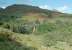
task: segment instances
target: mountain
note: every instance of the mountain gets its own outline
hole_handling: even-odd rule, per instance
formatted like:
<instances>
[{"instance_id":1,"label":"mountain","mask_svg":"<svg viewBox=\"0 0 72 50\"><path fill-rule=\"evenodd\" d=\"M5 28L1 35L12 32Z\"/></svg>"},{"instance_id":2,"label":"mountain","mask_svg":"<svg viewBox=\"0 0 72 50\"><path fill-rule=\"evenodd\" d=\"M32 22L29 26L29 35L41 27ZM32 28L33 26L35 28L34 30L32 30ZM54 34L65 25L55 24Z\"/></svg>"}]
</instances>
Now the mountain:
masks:
<instances>
[{"instance_id":1,"label":"mountain","mask_svg":"<svg viewBox=\"0 0 72 50\"><path fill-rule=\"evenodd\" d=\"M6 21L4 22L14 19L12 20L17 20L19 18L24 19L22 20L26 19L25 20L27 19L27 21L31 21L32 17L34 22L35 21L37 20L41 21L45 20L49 18L62 17L71 17L72 15L72 14L62 13L55 10L52 10L42 9L38 7L29 5L15 4L13 5L11 5L7 7L4 9L0 8L0 18L2 21ZM19 19L19 20L20 20L21 19Z\"/></svg>"},{"instance_id":2,"label":"mountain","mask_svg":"<svg viewBox=\"0 0 72 50\"><path fill-rule=\"evenodd\" d=\"M0 8L0 16L4 11L4 9L2 8Z\"/></svg>"},{"instance_id":3,"label":"mountain","mask_svg":"<svg viewBox=\"0 0 72 50\"><path fill-rule=\"evenodd\" d=\"M18 16L23 15L30 13L40 13L41 9L38 7L26 5L19 5L13 4L15 5L8 6L5 10L5 12L11 15L20 15Z\"/></svg>"},{"instance_id":4,"label":"mountain","mask_svg":"<svg viewBox=\"0 0 72 50\"><path fill-rule=\"evenodd\" d=\"M45 15L50 17L53 16L58 16L63 14L63 13L56 11L49 10L45 9L42 9L38 7L29 5L25 5L17 4L13 4L15 5L8 6L5 10L4 12L6 12L4 13L10 16L13 16L11 15L16 16L21 16L25 15L29 13L36 14L45 14Z\"/></svg>"}]
</instances>

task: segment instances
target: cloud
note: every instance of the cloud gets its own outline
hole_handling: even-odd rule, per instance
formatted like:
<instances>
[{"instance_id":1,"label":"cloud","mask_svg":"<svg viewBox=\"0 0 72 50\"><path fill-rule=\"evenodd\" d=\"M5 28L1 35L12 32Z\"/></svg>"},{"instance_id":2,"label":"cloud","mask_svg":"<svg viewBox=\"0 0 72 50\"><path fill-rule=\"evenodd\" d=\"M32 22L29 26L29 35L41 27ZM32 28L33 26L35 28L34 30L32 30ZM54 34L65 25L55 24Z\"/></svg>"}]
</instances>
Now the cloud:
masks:
<instances>
[{"instance_id":1,"label":"cloud","mask_svg":"<svg viewBox=\"0 0 72 50\"><path fill-rule=\"evenodd\" d=\"M49 6L47 5L40 5L39 7L43 9L51 9L49 10L53 9Z\"/></svg>"},{"instance_id":2,"label":"cloud","mask_svg":"<svg viewBox=\"0 0 72 50\"><path fill-rule=\"evenodd\" d=\"M71 7L67 6L67 5L56 7L54 7L46 5L40 5L39 7L43 9L54 10L56 10L63 13L71 13L72 11Z\"/></svg>"},{"instance_id":3,"label":"cloud","mask_svg":"<svg viewBox=\"0 0 72 50\"><path fill-rule=\"evenodd\" d=\"M64 6L56 8L55 9L59 11L64 13L65 12L69 9L69 7L65 5Z\"/></svg>"},{"instance_id":4,"label":"cloud","mask_svg":"<svg viewBox=\"0 0 72 50\"><path fill-rule=\"evenodd\" d=\"M2 7L4 9L7 7Z\"/></svg>"}]
</instances>

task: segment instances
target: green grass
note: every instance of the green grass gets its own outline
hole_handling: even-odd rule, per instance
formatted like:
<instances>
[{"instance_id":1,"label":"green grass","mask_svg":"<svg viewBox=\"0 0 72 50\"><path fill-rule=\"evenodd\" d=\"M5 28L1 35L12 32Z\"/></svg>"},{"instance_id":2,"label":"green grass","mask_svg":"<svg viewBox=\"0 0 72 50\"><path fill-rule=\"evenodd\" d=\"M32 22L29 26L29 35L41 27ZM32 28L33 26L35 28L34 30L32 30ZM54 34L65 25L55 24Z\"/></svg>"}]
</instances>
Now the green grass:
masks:
<instances>
[{"instance_id":1,"label":"green grass","mask_svg":"<svg viewBox=\"0 0 72 50\"><path fill-rule=\"evenodd\" d=\"M35 48L32 46L28 46L29 42L26 41L32 41L32 39L27 36L26 38L24 35L23 35L16 33L12 32L9 30L2 28L0 28L0 50L37 50L37 48ZM24 42L23 43L23 41L24 41ZM31 43L32 45L32 42ZM27 43L28 43L28 44L27 45Z\"/></svg>"},{"instance_id":2,"label":"green grass","mask_svg":"<svg viewBox=\"0 0 72 50\"><path fill-rule=\"evenodd\" d=\"M67 18L60 17L56 18L48 19L42 22L43 23L36 24L38 23L34 23L30 22L32 23L27 22L26 24L28 27L27 28L31 29L29 31L31 32L27 32L31 34L27 34L23 32L22 35L20 32L16 33L17 32L12 32L11 28L10 30L8 29L3 28L3 26L0 27L0 47L1 45L0 49L3 50L69 50L67 49L72 50L72 38L71 40L72 36L72 24L71 20L72 22L71 18ZM17 29L18 32L19 27L24 25L22 24L24 23L18 23L14 24L16 23L10 23L13 24L16 29L15 30ZM36 26L36 30L34 33L30 33L32 32L32 28L31 27L35 25ZM10 26L12 26L11 24Z\"/></svg>"}]
</instances>

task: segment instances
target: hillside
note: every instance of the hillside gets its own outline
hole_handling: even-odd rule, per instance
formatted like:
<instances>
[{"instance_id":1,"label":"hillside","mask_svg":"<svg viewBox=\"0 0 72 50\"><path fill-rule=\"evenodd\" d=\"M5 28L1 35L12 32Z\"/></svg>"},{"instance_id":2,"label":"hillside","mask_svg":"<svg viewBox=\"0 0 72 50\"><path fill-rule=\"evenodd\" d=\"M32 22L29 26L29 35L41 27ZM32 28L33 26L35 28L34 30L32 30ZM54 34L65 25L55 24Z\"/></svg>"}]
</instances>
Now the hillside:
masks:
<instances>
[{"instance_id":1,"label":"hillside","mask_svg":"<svg viewBox=\"0 0 72 50\"><path fill-rule=\"evenodd\" d=\"M12 15L17 15L15 14L19 15L23 15L29 13L43 13L47 15L50 13L53 14L57 14L55 15L59 14L63 14L62 13L55 11L48 10L39 8L40 7L37 7L29 5L21 5L16 4L9 6L5 9L4 8L4 12L9 14ZM2 8L1 7L1 9L2 9Z\"/></svg>"},{"instance_id":2,"label":"hillside","mask_svg":"<svg viewBox=\"0 0 72 50\"><path fill-rule=\"evenodd\" d=\"M15 4L10 6L9 6L5 9L0 8L0 50L72 50L72 38L71 40L72 36L72 14L63 13L56 11L52 10L42 9L41 8L29 5L23 5Z\"/></svg>"}]
</instances>

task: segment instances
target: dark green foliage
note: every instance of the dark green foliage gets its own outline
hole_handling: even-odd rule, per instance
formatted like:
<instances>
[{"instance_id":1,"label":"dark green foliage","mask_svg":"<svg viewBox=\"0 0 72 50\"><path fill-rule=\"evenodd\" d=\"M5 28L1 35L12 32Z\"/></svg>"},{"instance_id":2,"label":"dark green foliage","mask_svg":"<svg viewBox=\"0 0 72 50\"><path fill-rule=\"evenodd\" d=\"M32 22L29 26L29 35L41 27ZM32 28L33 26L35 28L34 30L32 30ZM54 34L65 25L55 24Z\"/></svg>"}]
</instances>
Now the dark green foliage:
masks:
<instances>
[{"instance_id":1,"label":"dark green foliage","mask_svg":"<svg viewBox=\"0 0 72 50\"><path fill-rule=\"evenodd\" d=\"M1 23L5 23L6 22L7 23L13 21L11 22L16 22L14 21L18 18L15 16L11 16L5 15L1 15L0 17L0 21Z\"/></svg>"},{"instance_id":2,"label":"dark green foliage","mask_svg":"<svg viewBox=\"0 0 72 50\"><path fill-rule=\"evenodd\" d=\"M10 25L8 24L6 24L2 27L9 29L10 29Z\"/></svg>"},{"instance_id":3,"label":"dark green foliage","mask_svg":"<svg viewBox=\"0 0 72 50\"><path fill-rule=\"evenodd\" d=\"M30 33L26 27L24 26L15 26L17 27L13 27L13 32L21 33L25 34L25 33L29 34Z\"/></svg>"},{"instance_id":4,"label":"dark green foliage","mask_svg":"<svg viewBox=\"0 0 72 50\"><path fill-rule=\"evenodd\" d=\"M3 22L0 22L0 25L3 25Z\"/></svg>"}]
</instances>

